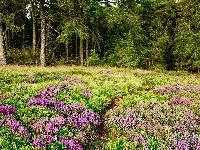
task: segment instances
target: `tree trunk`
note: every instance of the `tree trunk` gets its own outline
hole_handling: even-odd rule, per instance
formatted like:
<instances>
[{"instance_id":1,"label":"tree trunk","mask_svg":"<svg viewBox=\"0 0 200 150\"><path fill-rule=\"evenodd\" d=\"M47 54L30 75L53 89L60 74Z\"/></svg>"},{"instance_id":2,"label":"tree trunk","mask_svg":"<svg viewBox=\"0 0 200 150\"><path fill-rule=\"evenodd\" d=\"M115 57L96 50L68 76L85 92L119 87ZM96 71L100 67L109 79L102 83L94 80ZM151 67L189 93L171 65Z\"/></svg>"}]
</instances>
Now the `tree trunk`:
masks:
<instances>
[{"instance_id":1,"label":"tree trunk","mask_svg":"<svg viewBox=\"0 0 200 150\"><path fill-rule=\"evenodd\" d=\"M45 23L44 8L43 9L45 0L42 0L39 5L40 16L41 24L41 49L40 58L41 66L43 66L44 68L45 64L45 39L46 41L45 36Z\"/></svg>"},{"instance_id":2,"label":"tree trunk","mask_svg":"<svg viewBox=\"0 0 200 150\"><path fill-rule=\"evenodd\" d=\"M88 46L89 48L88 44L88 40L86 40L86 64L88 67L88 63L89 53Z\"/></svg>"},{"instance_id":3,"label":"tree trunk","mask_svg":"<svg viewBox=\"0 0 200 150\"><path fill-rule=\"evenodd\" d=\"M2 29L2 25L0 23L0 65L6 65L6 60L4 46L3 33Z\"/></svg>"},{"instance_id":4,"label":"tree trunk","mask_svg":"<svg viewBox=\"0 0 200 150\"><path fill-rule=\"evenodd\" d=\"M80 65L83 66L83 41L80 37L80 44L79 55L80 61Z\"/></svg>"},{"instance_id":5,"label":"tree trunk","mask_svg":"<svg viewBox=\"0 0 200 150\"><path fill-rule=\"evenodd\" d=\"M34 53L36 49L36 24L35 13L35 9L34 0L30 0L31 13L32 21L32 29L33 27L32 32L32 39L33 37L32 42L32 49Z\"/></svg>"},{"instance_id":6,"label":"tree trunk","mask_svg":"<svg viewBox=\"0 0 200 150\"><path fill-rule=\"evenodd\" d=\"M48 16L48 21L46 35L46 56L48 54L49 46L49 41L50 37L49 39L50 33L51 19L51 15Z\"/></svg>"}]
</instances>

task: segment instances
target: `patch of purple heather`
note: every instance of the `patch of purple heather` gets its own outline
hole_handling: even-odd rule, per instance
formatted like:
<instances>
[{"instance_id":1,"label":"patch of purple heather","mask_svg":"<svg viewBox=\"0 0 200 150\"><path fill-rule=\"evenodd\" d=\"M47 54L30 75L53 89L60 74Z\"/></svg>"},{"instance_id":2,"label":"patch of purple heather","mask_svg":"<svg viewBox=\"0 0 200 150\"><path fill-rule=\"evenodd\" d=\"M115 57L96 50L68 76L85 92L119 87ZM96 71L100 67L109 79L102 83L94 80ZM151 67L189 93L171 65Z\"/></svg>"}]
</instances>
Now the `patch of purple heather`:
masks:
<instances>
[{"instance_id":1,"label":"patch of purple heather","mask_svg":"<svg viewBox=\"0 0 200 150\"><path fill-rule=\"evenodd\" d=\"M116 95L117 98L122 98L123 96L123 95L119 93L119 94Z\"/></svg>"},{"instance_id":2,"label":"patch of purple heather","mask_svg":"<svg viewBox=\"0 0 200 150\"><path fill-rule=\"evenodd\" d=\"M7 115L8 114L8 110L3 106L0 106L0 113L4 114L2 115Z\"/></svg>"},{"instance_id":3,"label":"patch of purple heather","mask_svg":"<svg viewBox=\"0 0 200 150\"><path fill-rule=\"evenodd\" d=\"M136 143L140 146L147 147L148 145L147 140L144 135L138 133L128 132L129 139L133 142L138 142Z\"/></svg>"},{"instance_id":4,"label":"patch of purple heather","mask_svg":"<svg viewBox=\"0 0 200 150\"><path fill-rule=\"evenodd\" d=\"M3 125L4 121L2 120L0 120L0 127Z\"/></svg>"},{"instance_id":5,"label":"patch of purple heather","mask_svg":"<svg viewBox=\"0 0 200 150\"><path fill-rule=\"evenodd\" d=\"M60 130L60 128L64 127L65 125L69 126L75 130L77 132L81 132L81 131L87 134L86 140L81 142L82 145L85 145L91 141L95 141L97 138L95 134L97 134L95 130L96 130L96 128L100 126L102 122L100 117L95 113L91 110L86 109L84 105L76 103L71 103L73 104L68 105L64 102L57 100L53 100L37 98L32 98L28 103L29 106L41 106L50 109L50 111L55 111L61 115L63 117L47 119L42 119L38 121L31 126L36 136L41 134L46 135L56 136Z\"/></svg>"},{"instance_id":6,"label":"patch of purple heather","mask_svg":"<svg viewBox=\"0 0 200 150\"><path fill-rule=\"evenodd\" d=\"M33 83L31 84L36 83L36 80L34 76L27 76L28 80L29 78L29 83Z\"/></svg>"},{"instance_id":7,"label":"patch of purple heather","mask_svg":"<svg viewBox=\"0 0 200 150\"><path fill-rule=\"evenodd\" d=\"M28 131L24 126L20 125L19 121L17 121L14 117L10 115L6 115L6 124L8 129L13 132L19 134L19 135L24 137L25 139L29 140L29 136Z\"/></svg>"},{"instance_id":8,"label":"patch of purple heather","mask_svg":"<svg viewBox=\"0 0 200 150\"><path fill-rule=\"evenodd\" d=\"M179 97L172 97L168 102L168 104L181 104L188 105L192 105L192 102L191 102L185 98Z\"/></svg>"},{"instance_id":9,"label":"patch of purple heather","mask_svg":"<svg viewBox=\"0 0 200 150\"><path fill-rule=\"evenodd\" d=\"M15 107L8 105L0 105L0 113L1 113L5 115L10 114L14 114L16 111Z\"/></svg>"},{"instance_id":10,"label":"patch of purple heather","mask_svg":"<svg viewBox=\"0 0 200 150\"><path fill-rule=\"evenodd\" d=\"M199 150L200 148L200 136L196 134L193 133L191 134L187 132L183 132L185 133L177 133L170 135L166 136L166 140L165 142L167 143L162 143L161 146L162 147L169 149L180 150L191 150L189 149Z\"/></svg>"},{"instance_id":11,"label":"patch of purple heather","mask_svg":"<svg viewBox=\"0 0 200 150\"><path fill-rule=\"evenodd\" d=\"M49 86L45 89L40 91L40 93L34 97L39 98L47 99L51 98L57 94L60 90L57 86L51 85Z\"/></svg>"},{"instance_id":12,"label":"patch of purple heather","mask_svg":"<svg viewBox=\"0 0 200 150\"><path fill-rule=\"evenodd\" d=\"M101 118L98 116L100 115L98 115L91 110L85 110L81 113L81 117L84 118L86 118L90 123L96 125L100 125L101 123Z\"/></svg>"},{"instance_id":13,"label":"patch of purple heather","mask_svg":"<svg viewBox=\"0 0 200 150\"><path fill-rule=\"evenodd\" d=\"M57 141L56 140L53 136L49 135L42 135L40 136L36 137L38 138L33 139L32 143L30 144L35 147L45 148L47 144L53 143Z\"/></svg>"},{"instance_id":14,"label":"patch of purple heather","mask_svg":"<svg viewBox=\"0 0 200 150\"><path fill-rule=\"evenodd\" d=\"M44 99L40 98L31 98L28 103L29 106L40 106L46 108L51 108L59 112L59 113L64 114L68 113L69 109L70 109L68 105L64 102L57 100Z\"/></svg>"},{"instance_id":15,"label":"patch of purple heather","mask_svg":"<svg viewBox=\"0 0 200 150\"><path fill-rule=\"evenodd\" d=\"M59 140L66 148L68 150L83 150L83 148L80 144L78 140L74 139L68 139L67 137L61 136Z\"/></svg>"},{"instance_id":16,"label":"patch of purple heather","mask_svg":"<svg viewBox=\"0 0 200 150\"><path fill-rule=\"evenodd\" d=\"M0 99L6 99L10 98L10 96L5 94L0 94Z\"/></svg>"},{"instance_id":17,"label":"patch of purple heather","mask_svg":"<svg viewBox=\"0 0 200 150\"><path fill-rule=\"evenodd\" d=\"M33 124L32 123L31 127L36 133L36 135L43 134L48 135L52 135L52 136L57 134L59 132L60 128L64 126L66 124L66 120L64 118L60 117L56 117L54 118L49 119L51 120L44 118L46 119L41 119Z\"/></svg>"},{"instance_id":18,"label":"patch of purple heather","mask_svg":"<svg viewBox=\"0 0 200 150\"><path fill-rule=\"evenodd\" d=\"M79 89L82 91L82 95L86 97L89 97L90 98L94 96L90 91L91 90L84 88Z\"/></svg>"},{"instance_id":19,"label":"patch of purple heather","mask_svg":"<svg viewBox=\"0 0 200 150\"><path fill-rule=\"evenodd\" d=\"M53 105L53 101L48 99L38 98L31 98L28 103L29 106L41 106L47 108L45 107L49 106Z\"/></svg>"},{"instance_id":20,"label":"patch of purple heather","mask_svg":"<svg viewBox=\"0 0 200 150\"><path fill-rule=\"evenodd\" d=\"M76 103L71 103L73 104L68 105L70 109L70 111L75 111L82 112L87 109L86 108L84 105Z\"/></svg>"},{"instance_id":21,"label":"patch of purple heather","mask_svg":"<svg viewBox=\"0 0 200 150\"><path fill-rule=\"evenodd\" d=\"M61 77L62 82L63 81L66 81L67 85L69 83L74 85L77 84L82 84L82 83L86 84L88 83L83 80L71 77L72 76L67 76L65 77Z\"/></svg>"},{"instance_id":22,"label":"patch of purple heather","mask_svg":"<svg viewBox=\"0 0 200 150\"><path fill-rule=\"evenodd\" d=\"M4 107L8 110L9 114L14 114L16 112L16 108L10 105L5 105Z\"/></svg>"},{"instance_id":23,"label":"patch of purple heather","mask_svg":"<svg viewBox=\"0 0 200 150\"><path fill-rule=\"evenodd\" d=\"M73 90L73 87L69 86L68 83L69 82L63 82L62 81L61 86L60 88L64 90L71 91L69 90Z\"/></svg>"},{"instance_id":24,"label":"patch of purple heather","mask_svg":"<svg viewBox=\"0 0 200 150\"><path fill-rule=\"evenodd\" d=\"M65 98L70 99L71 99L73 98L69 95Z\"/></svg>"},{"instance_id":25,"label":"patch of purple heather","mask_svg":"<svg viewBox=\"0 0 200 150\"><path fill-rule=\"evenodd\" d=\"M187 84L178 83L176 84L164 86L161 86L153 90L154 93L157 94L170 94L174 93L176 94L186 92L200 94L200 87L195 85Z\"/></svg>"},{"instance_id":26,"label":"patch of purple heather","mask_svg":"<svg viewBox=\"0 0 200 150\"><path fill-rule=\"evenodd\" d=\"M170 136L176 133L184 133L195 134L195 132L199 130L200 122L200 117L198 116L190 110L185 107L181 105L177 105L161 104L158 103L153 101L148 101L150 102L141 102L136 105L132 108L125 109L119 108L115 110L111 110L106 114L105 119L107 120L105 123L108 128L112 129L114 128L121 129L126 132L125 133L129 133L135 130L135 131L139 130L144 131L148 135L156 137L162 144L163 138L167 136L165 135L171 134L168 136ZM127 136L126 134L124 135Z\"/></svg>"},{"instance_id":27,"label":"patch of purple heather","mask_svg":"<svg viewBox=\"0 0 200 150\"><path fill-rule=\"evenodd\" d=\"M104 76L107 76L112 74L112 72L104 70L100 71L100 74Z\"/></svg>"}]
</instances>

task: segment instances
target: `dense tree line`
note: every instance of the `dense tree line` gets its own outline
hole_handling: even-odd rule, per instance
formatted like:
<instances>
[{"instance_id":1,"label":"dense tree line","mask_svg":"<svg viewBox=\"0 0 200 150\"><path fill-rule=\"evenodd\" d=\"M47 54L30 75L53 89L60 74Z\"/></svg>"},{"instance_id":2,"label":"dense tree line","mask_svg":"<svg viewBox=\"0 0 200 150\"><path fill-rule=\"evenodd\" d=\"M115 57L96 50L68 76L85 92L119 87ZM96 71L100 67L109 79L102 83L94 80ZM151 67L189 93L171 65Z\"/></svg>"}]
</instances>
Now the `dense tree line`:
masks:
<instances>
[{"instance_id":1,"label":"dense tree line","mask_svg":"<svg viewBox=\"0 0 200 150\"><path fill-rule=\"evenodd\" d=\"M199 71L200 65L200 2L197 0L117 0L115 1L103 0L27 0L2 0L0 3L0 64L10 64L14 63L23 64L39 64L43 66L47 65L60 64L92 65L105 64L112 66L150 69L161 68L171 70L176 70Z\"/></svg>"}]
</instances>

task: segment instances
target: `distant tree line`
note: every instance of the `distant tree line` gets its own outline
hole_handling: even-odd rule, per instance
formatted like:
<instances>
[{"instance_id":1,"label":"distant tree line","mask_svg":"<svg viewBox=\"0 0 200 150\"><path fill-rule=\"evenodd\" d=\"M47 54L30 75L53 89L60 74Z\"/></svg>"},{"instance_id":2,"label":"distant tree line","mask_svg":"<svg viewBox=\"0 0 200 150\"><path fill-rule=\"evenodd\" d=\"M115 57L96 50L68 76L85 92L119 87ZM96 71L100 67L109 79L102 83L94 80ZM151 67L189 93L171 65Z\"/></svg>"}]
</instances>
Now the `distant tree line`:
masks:
<instances>
[{"instance_id":1,"label":"distant tree line","mask_svg":"<svg viewBox=\"0 0 200 150\"><path fill-rule=\"evenodd\" d=\"M1 0L0 5L0 65L13 64L35 64L44 66L49 65L65 64L69 65L73 64L78 65L104 65L135 68L150 69L184 70L189 71L199 71L200 65L200 1L196 0L117 0L115 1L103 0L18 0Z\"/></svg>"}]
</instances>

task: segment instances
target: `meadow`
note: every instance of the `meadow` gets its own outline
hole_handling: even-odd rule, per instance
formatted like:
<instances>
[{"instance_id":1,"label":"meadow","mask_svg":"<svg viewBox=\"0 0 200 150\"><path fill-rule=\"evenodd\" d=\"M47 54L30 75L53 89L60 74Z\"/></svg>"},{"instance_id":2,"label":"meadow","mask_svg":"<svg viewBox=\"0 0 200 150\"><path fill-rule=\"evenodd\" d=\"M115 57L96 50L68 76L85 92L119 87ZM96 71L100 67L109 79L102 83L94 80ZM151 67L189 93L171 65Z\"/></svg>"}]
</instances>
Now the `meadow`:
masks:
<instances>
[{"instance_id":1,"label":"meadow","mask_svg":"<svg viewBox=\"0 0 200 150\"><path fill-rule=\"evenodd\" d=\"M2 66L0 69L0 150L31 150L35 149L42 150L61 150L65 149L70 150L132 150L136 149L171 150L200 150L200 75L186 72L166 71L147 71L138 69L134 70L124 68L96 67L78 67L74 66L70 67L64 66L51 67L23 66Z\"/></svg>"}]
</instances>

